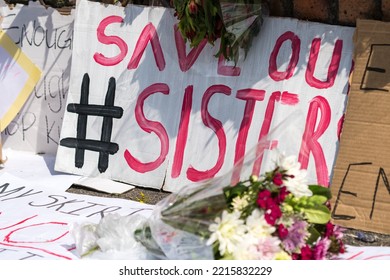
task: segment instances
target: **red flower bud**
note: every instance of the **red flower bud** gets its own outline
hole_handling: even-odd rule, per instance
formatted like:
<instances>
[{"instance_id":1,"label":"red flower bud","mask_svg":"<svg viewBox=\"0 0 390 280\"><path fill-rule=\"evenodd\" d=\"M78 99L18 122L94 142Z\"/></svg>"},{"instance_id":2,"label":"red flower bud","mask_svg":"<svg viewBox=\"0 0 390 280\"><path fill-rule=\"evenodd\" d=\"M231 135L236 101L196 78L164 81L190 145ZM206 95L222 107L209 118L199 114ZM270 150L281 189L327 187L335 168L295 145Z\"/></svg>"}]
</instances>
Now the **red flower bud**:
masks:
<instances>
[{"instance_id":1,"label":"red flower bud","mask_svg":"<svg viewBox=\"0 0 390 280\"><path fill-rule=\"evenodd\" d=\"M196 15L198 11L198 7L194 0L193 0L188 4L188 8L190 13L195 15L195 13Z\"/></svg>"},{"instance_id":2,"label":"red flower bud","mask_svg":"<svg viewBox=\"0 0 390 280\"><path fill-rule=\"evenodd\" d=\"M279 192L276 198L275 197L275 201L278 205L279 204L283 203L285 199L290 193L284 185L282 188L280 188Z\"/></svg>"},{"instance_id":3,"label":"red flower bud","mask_svg":"<svg viewBox=\"0 0 390 280\"><path fill-rule=\"evenodd\" d=\"M273 182L275 185L280 186L283 184L282 175L281 173L276 173L273 178Z\"/></svg>"}]
</instances>

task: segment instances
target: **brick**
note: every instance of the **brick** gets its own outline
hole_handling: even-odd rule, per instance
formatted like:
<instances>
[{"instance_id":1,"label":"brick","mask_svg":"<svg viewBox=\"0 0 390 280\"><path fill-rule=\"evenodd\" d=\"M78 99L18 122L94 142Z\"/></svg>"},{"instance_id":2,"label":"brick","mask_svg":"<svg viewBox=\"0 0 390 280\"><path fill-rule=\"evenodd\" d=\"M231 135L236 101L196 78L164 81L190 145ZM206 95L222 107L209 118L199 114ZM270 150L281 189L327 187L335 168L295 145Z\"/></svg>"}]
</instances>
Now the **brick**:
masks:
<instances>
[{"instance_id":1,"label":"brick","mask_svg":"<svg viewBox=\"0 0 390 280\"><path fill-rule=\"evenodd\" d=\"M304 20L316 21L323 22L329 22L330 16L329 17L330 10L330 6L332 1L326 0L294 0L294 17Z\"/></svg>"},{"instance_id":2,"label":"brick","mask_svg":"<svg viewBox=\"0 0 390 280\"><path fill-rule=\"evenodd\" d=\"M339 0L339 24L356 25L356 19L378 19L378 12L381 13L380 6L378 11L377 0L356 0L352 1L348 0Z\"/></svg>"},{"instance_id":3,"label":"brick","mask_svg":"<svg viewBox=\"0 0 390 280\"><path fill-rule=\"evenodd\" d=\"M383 6L381 6L383 18L381 19L384 21L390 21L390 0L383 0L381 1L382 5Z\"/></svg>"}]
</instances>

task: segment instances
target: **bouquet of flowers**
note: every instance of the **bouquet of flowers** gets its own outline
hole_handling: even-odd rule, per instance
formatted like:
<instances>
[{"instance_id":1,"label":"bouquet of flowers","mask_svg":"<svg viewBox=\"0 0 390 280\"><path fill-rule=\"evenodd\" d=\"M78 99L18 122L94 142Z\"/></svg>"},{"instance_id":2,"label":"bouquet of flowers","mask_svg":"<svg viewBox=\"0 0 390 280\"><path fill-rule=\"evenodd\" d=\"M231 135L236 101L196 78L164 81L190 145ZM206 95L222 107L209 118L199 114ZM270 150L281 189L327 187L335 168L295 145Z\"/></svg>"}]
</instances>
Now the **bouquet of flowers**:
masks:
<instances>
[{"instance_id":1,"label":"bouquet of flowers","mask_svg":"<svg viewBox=\"0 0 390 280\"><path fill-rule=\"evenodd\" d=\"M299 121L301 116L292 114L274 128L273 132L264 137L236 164L232 170L223 176L183 187L178 193L172 193L158 203L149 218L132 216L126 217L106 215L97 226L88 224L76 226L73 233L80 256L98 252L101 258L107 258L109 253L114 251L119 252L128 259L132 258L181 259L249 259L282 260L286 259L301 260L314 259L318 260L335 258L340 253L344 253L345 249L342 239L343 233L341 228L331 223L330 201L331 193L329 189L323 186L307 184L306 172L294 156L286 156L276 150L269 154L274 156L265 166L268 171L259 176L253 175L253 164L264 155L262 151L272 145L271 139L276 139L286 135L293 142L297 126L290 123Z\"/></svg>"},{"instance_id":2,"label":"bouquet of flowers","mask_svg":"<svg viewBox=\"0 0 390 280\"><path fill-rule=\"evenodd\" d=\"M171 5L175 10L175 15L179 21L178 27L184 39L189 41L192 47L197 47L204 39L213 45L217 39L221 39L219 51L216 56L224 55L225 59L237 62L240 48L244 49L246 55L251 45L253 38L259 33L262 22L262 9L261 0L238 0L234 1L218 0L171 0Z\"/></svg>"},{"instance_id":3,"label":"bouquet of flowers","mask_svg":"<svg viewBox=\"0 0 390 280\"><path fill-rule=\"evenodd\" d=\"M280 155L277 160L275 168L260 177L252 176L247 181L241 181L234 185L221 188L216 185L206 184L191 191L184 195L176 195L169 197L151 218L143 227L135 231L135 238L159 258L180 259L234 259L247 260L251 259L280 260L288 259L301 260L315 259L320 260L333 258L345 250L342 240L342 229L330 222L331 217L328 203L331 194L329 189L321 186L306 184L306 171L300 169L300 165L293 156L287 157Z\"/></svg>"}]
</instances>

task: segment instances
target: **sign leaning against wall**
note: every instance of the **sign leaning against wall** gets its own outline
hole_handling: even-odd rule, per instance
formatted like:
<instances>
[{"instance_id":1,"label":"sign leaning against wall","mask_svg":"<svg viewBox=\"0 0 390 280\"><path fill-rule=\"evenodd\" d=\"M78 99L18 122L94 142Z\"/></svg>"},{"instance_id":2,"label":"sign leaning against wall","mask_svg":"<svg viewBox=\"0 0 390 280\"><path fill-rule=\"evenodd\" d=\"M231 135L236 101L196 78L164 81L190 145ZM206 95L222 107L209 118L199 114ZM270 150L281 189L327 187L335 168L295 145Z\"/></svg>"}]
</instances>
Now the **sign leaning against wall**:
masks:
<instances>
[{"instance_id":1,"label":"sign leaning against wall","mask_svg":"<svg viewBox=\"0 0 390 280\"><path fill-rule=\"evenodd\" d=\"M204 43L191 50L178 33L172 10L166 8L130 6L123 8L80 0L76 10L72 64L69 93L56 163L56 170L94 177L103 177L145 187L160 188L176 192L189 183L197 182L225 174L260 140L273 131L263 155L240 174L259 173L272 168L271 149L277 149L288 154L296 155L304 168L308 169L310 181L328 186L337 148L339 128L343 116L352 61L352 42L353 28L298 21L294 19L266 18L260 34L256 37L246 59L240 59L236 66L214 56L218 49ZM274 129L294 112L300 112L303 121L293 122L294 134L283 133L284 129Z\"/></svg>"}]
</instances>

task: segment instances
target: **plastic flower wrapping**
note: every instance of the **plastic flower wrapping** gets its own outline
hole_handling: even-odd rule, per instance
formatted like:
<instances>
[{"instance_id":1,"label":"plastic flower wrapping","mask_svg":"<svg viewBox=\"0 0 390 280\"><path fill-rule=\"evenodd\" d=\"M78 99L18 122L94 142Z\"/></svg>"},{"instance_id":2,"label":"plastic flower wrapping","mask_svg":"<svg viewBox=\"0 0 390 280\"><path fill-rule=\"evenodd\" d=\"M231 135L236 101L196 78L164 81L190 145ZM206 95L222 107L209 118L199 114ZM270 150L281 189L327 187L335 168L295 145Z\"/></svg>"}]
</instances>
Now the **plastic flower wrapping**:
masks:
<instances>
[{"instance_id":1,"label":"plastic flower wrapping","mask_svg":"<svg viewBox=\"0 0 390 280\"><path fill-rule=\"evenodd\" d=\"M213 45L220 38L220 45L219 50L216 56L223 55L225 59L237 62L240 48L244 50L246 55L251 45L253 38L258 35L262 22L262 7L261 0L238 0L234 1L228 0L171 0L170 4L175 10L175 15L178 20L178 27L184 39L188 40L192 47L197 47L204 39Z\"/></svg>"},{"instance_id":2,"label":"plastic flower wrapping","mask_svg":"<svg viewBox=\"0 0 390 280\"><path fill-rule=\"evenodd\" d=\"M339 226L332 224L330 206L331 191L323 186L307 184L306 171L302 169L295 156L286 156L274 149L271 168L259 176L253 175L252 167L256 161L263 158L264 152L270 145L271 134L281 130L288 134L288 122L295 117L290 116L275 128L274 132L264 137L236 164L232 170L223 176L183 187L178 193L172 193L158 203L149 218L105 216L99 224L78 226L73 232L80 255L87 255L91 252L110 253L117 251L128 251L129 259L139 258L152 259L223 259L246 260L320 260L336 258L338 254L344 253L345 249L342 239L343 231Z\"/></svg>"}]
</instances>

